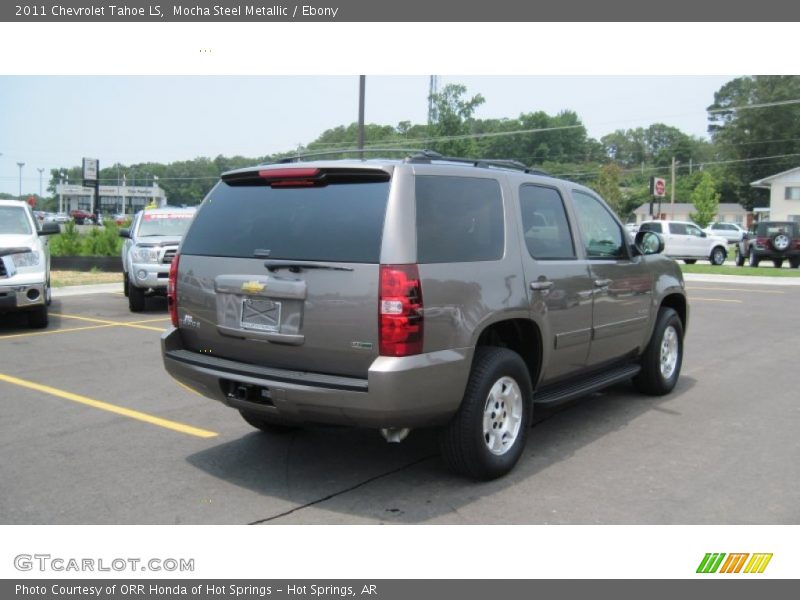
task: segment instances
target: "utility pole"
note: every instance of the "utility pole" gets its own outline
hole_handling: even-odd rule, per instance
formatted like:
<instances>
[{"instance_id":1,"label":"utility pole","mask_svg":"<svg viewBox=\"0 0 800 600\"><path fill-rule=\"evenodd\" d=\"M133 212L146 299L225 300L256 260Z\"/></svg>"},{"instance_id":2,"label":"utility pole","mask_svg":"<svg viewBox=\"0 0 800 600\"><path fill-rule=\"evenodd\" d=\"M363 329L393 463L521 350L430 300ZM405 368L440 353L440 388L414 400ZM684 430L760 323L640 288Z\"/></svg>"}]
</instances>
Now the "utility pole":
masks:
<instances>
[{"instance_id":1,"label":"utility pole","mask_svg":"<svg viewBox=\"0 0 800 600\"><path fill-rule=\"evenodd\" d=\"M675 177L676 165L680 163L678 162L673 155L672 159L671 174L671 219L675 218L674 210L675 198Z\"/></svg>"},{"instance_id":2,"label":"utility pole","mask_svg":"<svg viewBox=\"0 0 800 600\"><path fill-rule=\"evenodd\" d=\"M363 148L364 150L364 126L365 104L365 75L359 75L359 102L358 125L358 149L362 151L358 154L362 161L364 157Z\"/></svg>"},{"instance_id":3,"label":"utility pole","mask_svg":"<svg viewBox=\"0 0 800 600\"><path fill-rule=\"evenodd\" d=\"M22 199L22 174L23 168L26 164L23 162L17 162L17 164L19 168L19 193L18 197L21 201Z\"/></svg>"},{"instance_id":4,"label":"utility pole","mask_svg":"<svg viewBox=\"0 0 800 600\"><path fill-rule=\"evenodd\" d=\"M40 178L40 186L39 197L41 198L43 197L42 182L42 178L44 169L42 168L37 168Z\"/></svg>"}]
</instances>

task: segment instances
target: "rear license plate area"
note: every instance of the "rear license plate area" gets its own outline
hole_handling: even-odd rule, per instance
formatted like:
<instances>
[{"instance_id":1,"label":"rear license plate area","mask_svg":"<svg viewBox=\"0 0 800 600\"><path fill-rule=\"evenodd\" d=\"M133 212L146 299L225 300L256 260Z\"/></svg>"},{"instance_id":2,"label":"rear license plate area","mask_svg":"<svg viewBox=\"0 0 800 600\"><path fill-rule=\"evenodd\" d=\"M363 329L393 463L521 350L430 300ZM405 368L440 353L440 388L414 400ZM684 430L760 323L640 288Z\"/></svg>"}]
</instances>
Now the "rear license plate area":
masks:
<instances>
[{"instance_id":1,"label":"rear license plate area","mask_svg":"<svg viewBox=\"0 0 800 600\"><path fill-rule=\"evenodd\" d=\"M240 325L242 329L266 332L279 332L281 320L281 303L273 300L247 297L242 299Z\"/></svg>"}]
</instances>

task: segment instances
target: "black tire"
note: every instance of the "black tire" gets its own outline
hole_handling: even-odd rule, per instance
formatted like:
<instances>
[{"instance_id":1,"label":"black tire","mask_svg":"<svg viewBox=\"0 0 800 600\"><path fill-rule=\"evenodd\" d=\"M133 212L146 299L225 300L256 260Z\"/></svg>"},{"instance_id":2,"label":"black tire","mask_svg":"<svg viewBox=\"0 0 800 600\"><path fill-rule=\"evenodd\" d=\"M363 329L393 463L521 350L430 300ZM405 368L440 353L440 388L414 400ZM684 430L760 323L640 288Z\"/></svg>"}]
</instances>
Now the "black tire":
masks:
<instances>
[{"instance_id":1,"label":"black tire","mask_svg":"<svg viewBox=\"0 0 800 600\"><path fill-rule=\"evenodd\" d=\"M298 427L292 425L284 424L272 421L260 415L241 410L239 411L243 419L251 426L265 433L280 434L284 434L298 429Z\"/></svg>"},{"instance_id":2,"label":"black tire","mask_svg":"<svg viewBox=\"0 0 800 600\"><path fill-rule=\"evenodd\" d=\"M687 264L691 265L696 263L697 262L696 259L684 259L684 263Z\"/></svg>"},{"instance_id":3,"label":"black tire","mask_svg":"<svg viewBox=\"0 0 800 600\"><path fill-rule=\"evenodd\" d=\"M793 269L797 269L800 265L800 258L790 258L789 261L790 267Z\"/></svg>"},{"instance_id":4,"label":"black tire","mask_svg":"<svg viewBox=\"0 0 800 600\"><path fill-rule=\"evenodd\" d=\"M775 268L782 268L783 262L784 262L783 259L773 259L772 261Z\"/></svg>"},{"instance_id":5,"label":"black tire","mask_svg":"<svg viewBox=\"0 0 800 600\"><path fill-rule=\"evenodd\" d=\"M529 372L525 363L518 354L508 349L495 347L477 347L473 361L472 368L462 403L457 413L442 430L440 436L440 446L442 457L449 468L455 472L478 480L490 480L503 476L514 467L524 450L532 414L532 389ZM490 449L491 433L484 430L487 417L500 432L508 426L512 431L505 431L494 439L501 446L494 450ZM510 393L508 407L495 393ZM517 414L507 418L512 402L516 404ZM490 404L493 398L497 401L494 408ZM502 441L510 438L511 442L507 445Z\"/></svg>"},{"instance_id":6,"label":"black tire","mask_svg":"<svg viewBox=\"0 0 800 600\"><path fill-rule=\"evenodd\" d=\"M758 267L760 260L757 256L754 250L754 249L751 248L749 254L749 266L752 267Z\"/></svg>"},{"instance_id":7,"label":"black tire","mask_svg":"<svg viewBox=\"0 0 800 600\"><path fill-rule=\"evenodd\" d=\"M635 386L638 391L650 395L659 396L664 395L672 391L678 380L682 364L683 352L683 325L676 311L670 308L662 307L659 312L656 324L651 338L641 358L641 371L633 380ZM676 344L674 349L677 354L675 361L668 373L662 370L662 347L666 344L670 346L673 339Z\"/></svg>"},{"instance_id":8,"label":"black tire","mask_svg":"<svg viewBox=\"0 0 800 600\"><path fill-rule=\"evenodd\" d=\"M127 273L123 272L123 292L125 297L129 297L129 286L130 286L128 278Z\"/></svg>"},{"instance_id":9,"label":"black tire","mask_svg":"<svg viewBox=\"0 0 800 600\"><path fill-rule=\"evenodd\" d=\"M37 329L43 329L47 327L49 322L47 305L42 306L28 312L27 317L29 327Z\"/></svg>"},{"instance_id":10,"label":"black tire","mask_svg":"<svg viewBox=\"0 0 800 600\"><path fill-rule=\"evenodd\" d=\"M727 257L727 251L722 246L717 246L712 249L709 259L712 265L717 266L723 265Z\"/></svg>"},{"instance_id":11,"label":"black tire","mask_svg":"<svg viewBox=\"0 0 800 600\"><path fill-rule=\"evenodd\" d=\"M745 257L741 252L738 246L737 245L735 257L736 266L741 267L743 267L745 263Z\"/></svg>"},{"instance_id":12,"label":"black tire","mask_svg":"<svg viewBox=\"0 0 800 600\"><path fill-rule=\"evenodd\" d=\"M129 295L128 293L129 308L131 312L142 312L145 308L145 290L137 287L133 285L129 285L128 289Z\"/></svg>"}]
</instances>

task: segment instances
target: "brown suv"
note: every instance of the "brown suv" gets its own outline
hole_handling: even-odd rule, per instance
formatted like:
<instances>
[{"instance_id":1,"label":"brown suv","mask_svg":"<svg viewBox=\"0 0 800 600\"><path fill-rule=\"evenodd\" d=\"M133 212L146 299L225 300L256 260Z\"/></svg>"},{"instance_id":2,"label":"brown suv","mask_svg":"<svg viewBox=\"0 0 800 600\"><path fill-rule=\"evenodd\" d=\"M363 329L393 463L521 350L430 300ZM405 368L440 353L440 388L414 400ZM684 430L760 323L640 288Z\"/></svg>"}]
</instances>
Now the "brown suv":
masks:
<instances>
[{"instance_id":1,"label":"brown suv","mask_svg":"<svg viewBox=\"0 0 800 600\"><path fill-rule=\"evenodd\" d=\"M660 255L664 242L654 232L640 232L633 243L613 212L593 190L504 162L452 159L425 152L401 160L356 160L269 164L225 173L201 205L171 266L168 299L173 328L162 337L163 361L170 374L195 390L240 411L246 422L266 432L315 422L378 428L389 441L400 441L414 427L440 427L442 456L453 470L482 480L501 476L512 468L524 449L534 406L565 401L632 378L640 390L651 395L670 393L679 378L688 310L681 272L674 261Z\"/></svg>"}]
</instances>

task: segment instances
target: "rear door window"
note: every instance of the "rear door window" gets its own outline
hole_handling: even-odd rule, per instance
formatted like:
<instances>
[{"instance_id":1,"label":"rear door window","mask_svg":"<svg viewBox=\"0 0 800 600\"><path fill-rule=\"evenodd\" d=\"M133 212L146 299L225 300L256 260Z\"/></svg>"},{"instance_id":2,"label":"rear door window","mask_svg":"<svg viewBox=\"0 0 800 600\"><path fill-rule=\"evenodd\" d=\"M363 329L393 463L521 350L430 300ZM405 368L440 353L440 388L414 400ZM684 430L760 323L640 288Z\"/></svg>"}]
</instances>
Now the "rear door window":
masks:
<instances>
[{"instance_id":1,"label":"rear door window","mask_svg":"<svg viewBox=\"0 0 800 600\"><path fill-rule=\"evenodd\" d=\"M266 185L232 185L223 181L212 190L202 205L183 243L182 253L207 256L261 258L337 262L378 263L389 188L389 181L330 184L323 186L273 188Z\"/></svg>"},{"instance_id":2,"label":"rear door window","mask_svg":"<svg viewBox=\"0 0 800 600\"><path fill-rule=\"evenodd\" d=\"M417 254L419 263L450 263L500 260L504 252L504 216L502 198L499 182L493 179L437 176L417 176L415 181L417 222Z\"/></svg>"},{"instance_id":3,"label":"rear door window","mask_svg":"<svg viewBox=\"0 0 800 600\"><path fill-rule=\"evenodd\" d=\"M520 189L520 204L525 242L531 256L536 259L564 259L575 258L575 252L563 201L558 191L552 188L534 185L523 185Z\"/></svg>"}]
</instances>

